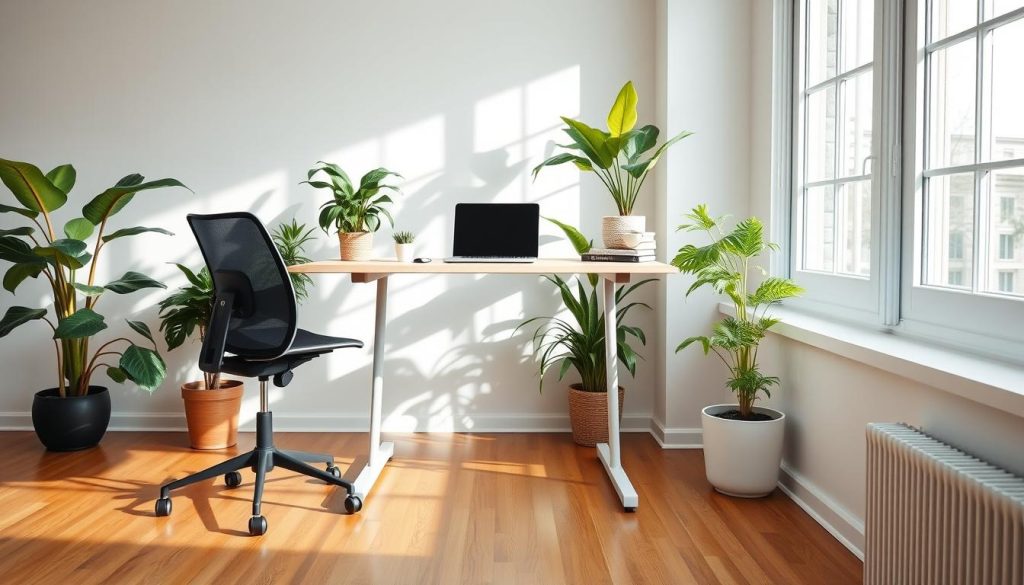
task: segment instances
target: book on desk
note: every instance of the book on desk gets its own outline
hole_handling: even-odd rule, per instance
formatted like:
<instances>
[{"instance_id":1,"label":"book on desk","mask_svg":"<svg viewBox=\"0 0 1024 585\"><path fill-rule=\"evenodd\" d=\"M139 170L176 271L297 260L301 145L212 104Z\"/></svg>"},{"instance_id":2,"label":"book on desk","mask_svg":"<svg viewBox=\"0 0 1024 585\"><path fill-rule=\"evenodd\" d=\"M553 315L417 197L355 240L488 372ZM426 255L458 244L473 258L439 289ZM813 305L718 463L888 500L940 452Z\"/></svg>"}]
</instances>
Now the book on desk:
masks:
<instances>
[{"instance_id":1,"label":"book on desk","mask_svg":"<svg viewBox=\"0 0 1024 585\"><path fill-rule=\"evenodd\" d=\"M592 248L581 256L581 260L585 262L627 262L634 263L655 261L656 245L653 232L646 232L640 242L634 248Z\"/></svg>"}]
</instances>

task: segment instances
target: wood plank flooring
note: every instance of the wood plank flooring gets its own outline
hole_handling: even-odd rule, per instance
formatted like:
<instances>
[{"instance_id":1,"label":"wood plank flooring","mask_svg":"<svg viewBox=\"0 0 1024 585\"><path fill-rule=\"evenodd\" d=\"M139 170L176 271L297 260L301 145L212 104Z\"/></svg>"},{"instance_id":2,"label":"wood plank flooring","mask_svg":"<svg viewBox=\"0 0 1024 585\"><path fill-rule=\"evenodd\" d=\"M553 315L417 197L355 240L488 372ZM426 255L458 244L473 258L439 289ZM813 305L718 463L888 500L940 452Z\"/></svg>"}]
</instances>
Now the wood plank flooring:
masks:
<instances>
[{"instance_id":1,"label":"wood plank flooring","mask_svg":"<svg viewBox=\"0 0 1024 585\"><path fill-rule=\"evenodd\" d=\"M450 584L469 583L550 584L861 583L861 562L780 492L761 500L734 499L715 493L705 481L701 451L660 449L649 435L625 434L623 462L638 491L641 505L635 514L624 513L593 449L576 447L568 434L393 434L397 452L359 515L343 513L344 492L279 468L270 474L262 507L270 528L264 537L250 538L246 531L252 488L252 472L243 472L244 485L231 491L219 479L175 492L173 515L157 519L152 511L159 485L252 447L254 436L243 433L238 448L216 452L192 452L181 433L108 433L100 447L82 453L45 453L32 433L0 432L0 582L26 584L212 583ZM334 453L342 470L365 451L366 435L280 433L278 447Z\"/></svg>"}]
</instances>

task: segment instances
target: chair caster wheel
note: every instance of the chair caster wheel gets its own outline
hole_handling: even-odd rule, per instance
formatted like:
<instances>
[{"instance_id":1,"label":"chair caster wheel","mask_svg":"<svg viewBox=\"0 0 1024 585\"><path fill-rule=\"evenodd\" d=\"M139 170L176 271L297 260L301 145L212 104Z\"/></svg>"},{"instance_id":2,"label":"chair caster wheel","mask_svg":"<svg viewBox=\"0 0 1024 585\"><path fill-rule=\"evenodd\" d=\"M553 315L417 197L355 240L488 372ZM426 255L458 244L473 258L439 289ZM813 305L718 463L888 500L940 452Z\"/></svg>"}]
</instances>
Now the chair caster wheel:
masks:
<instances>
[{"instance_id":1,"label":"chair caster wheel","mask_svg":"<svg viewBox=\"0 0 1024 585\"><path fill-rule=\"evenodd\" d=\"M336 466L332 464L328 464L326 471L330 474L336 478L341 478L341 473L340 469Z\"/></svg>"},{"instance_id":2,"label":"chair caster wheel","mask_svg":"<svg viewBox=\"0 0 1024 585\"><path fill-rule=\"evenodd\" d=\"M224 479L225 483L228 488L235 488L242 484L242 477L239 471L232 471L225 474Z\"/></svg>"},{"instance_id":3,"label":"chair caster wheel","mask_svg":"<svg viewBox=\"0 0 1024 585\"><path fill-rule=\"evenodd\" d=\"M361 510L362 506L362 501L360 497L353 494L349 494L346 498L344 503L345 509L349 514L353 514L357 513Z\"/></svg>"},{"instance_id":4,"label":"chair caster wheel","mask_svg":"<svg viewBox=\"0 0 1024 585\"><path fill-rule=\"evenodd\" d=\"M155 508L155 512L156 516L161 517L170 515L172 510L172 504L170 498L159 498L156 502Z\"/></svg>"},{"instance_id":5,"label":"chair caster wheel","mask_svg":"<svg viewBox=\"0 0 1024 585\"><path fill-rule=\"evenodd\" d=\"M250 535L255 536L259 536L265 534L268 528L268 524L266 518L261 515L259 516L252 516L249 521L248 527Z\"/></svg>"}]
</instances>

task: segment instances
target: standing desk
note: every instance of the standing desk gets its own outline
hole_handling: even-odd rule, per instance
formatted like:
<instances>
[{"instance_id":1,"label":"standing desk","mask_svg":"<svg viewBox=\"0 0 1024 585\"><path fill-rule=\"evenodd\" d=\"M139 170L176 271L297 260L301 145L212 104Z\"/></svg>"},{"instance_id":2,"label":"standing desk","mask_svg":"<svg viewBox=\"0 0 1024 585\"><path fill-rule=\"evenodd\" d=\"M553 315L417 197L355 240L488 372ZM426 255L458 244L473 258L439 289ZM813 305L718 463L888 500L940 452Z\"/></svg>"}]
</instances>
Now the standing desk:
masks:
<instances>
[{"instance_id":1,"label":"standing desk","mask_svg":"<svg viewBox=\"0 0 1024 585\"><path fill-rule=\"evenodd\" d=\"M394 454L393 442L380 442L383 383L383 352L386 327L387 285L389 276L399 274L536 274L598 274L603 284L603 302L605 324L609 441L597 445L597 453L626 511L636 511L638 496L621 464L620 445L619 405L617 399L618 377L617 338L617 321L615 291L615 283L627 283L634 276L641 276L676 273L675 267L662 263L598 263L569 259L540 259L531 263L444 263L440 258L426 264L402 263L392 260L350 261L333 260L312 262L289 267L289 271L310 274L350 274L354 283L376 282L375 329L373 347L369 458L354 482L354 492L365 499L387 462Z\"/></svg>"}]
</instances>

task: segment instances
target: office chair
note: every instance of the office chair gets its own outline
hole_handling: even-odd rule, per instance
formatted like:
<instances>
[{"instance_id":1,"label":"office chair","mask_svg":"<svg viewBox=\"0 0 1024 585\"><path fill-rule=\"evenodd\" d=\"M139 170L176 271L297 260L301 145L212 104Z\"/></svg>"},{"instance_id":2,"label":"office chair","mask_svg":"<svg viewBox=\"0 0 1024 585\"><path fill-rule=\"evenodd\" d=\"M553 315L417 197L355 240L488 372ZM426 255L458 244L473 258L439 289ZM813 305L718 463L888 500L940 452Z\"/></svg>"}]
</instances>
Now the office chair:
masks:
<instances>
[{"instance_id":1,"label":"office chair","mask_svg":"<svg viewBox=\"0 0 1024 585\"><path fill-rule=\"evenodd\" d=\"M352 484L342 479L331 455L279 450L273 444L272 417L268 402L268 382L272 377L275 387L285 387L291 381L295 367L340 348L360 348L363 344L358 340L320 335L297 328L296 302L286 266L263 224L251 213L239 212L207 215L188 214L187 220L198 242L214 284L215 299L211 319L200 351L199 366L205 372L219 372L246 377L258 377L260 384L260 409L257 415L257 442L256 449L162 486L156 505L156 516L168 516L172 511L170 491L221 475L229 488L239 487L242 479L239 469L251 468L256 475L249 531L253 537L267 532L267 520L261 513L261 502L266 474L278 466L346 488L345 510L351 514L362 508L361 499L354 493ZM325 472L307 463L325 463Z\"/></svg>"}]
</instances>

